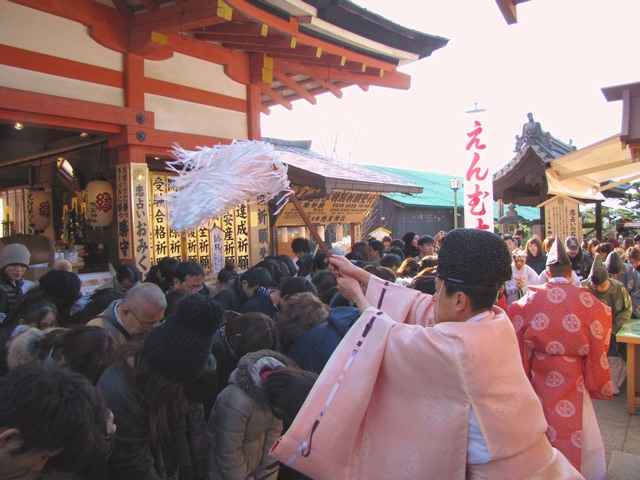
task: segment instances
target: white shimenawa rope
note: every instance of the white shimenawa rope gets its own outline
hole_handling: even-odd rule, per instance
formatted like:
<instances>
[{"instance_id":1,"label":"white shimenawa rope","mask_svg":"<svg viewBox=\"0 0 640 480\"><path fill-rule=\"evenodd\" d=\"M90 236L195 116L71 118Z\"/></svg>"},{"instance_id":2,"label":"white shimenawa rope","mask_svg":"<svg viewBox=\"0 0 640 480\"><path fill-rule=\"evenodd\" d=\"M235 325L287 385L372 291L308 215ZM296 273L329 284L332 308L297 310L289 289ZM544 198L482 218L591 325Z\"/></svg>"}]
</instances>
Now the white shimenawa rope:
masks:
<instances>
[{"instance_id":1,"label":"white shimenawa rope","mask_svg":"<svg viewBox=\"0 0 640 480\"><path fill-rule=\"evenodd\" d=\"M172 151L175 160L166 162L168 169L178 174L173 180L176 190L167 192L163 197L166 201L169 212L169 223L173 229L181 231L200 227L212 218L220 217L241 203L250 202L257 197L260 204L267 202L283 191L291 191L287 173L287 166L279 160L271 144L259 141L234 141L229 145L219 145L212 147L199 147L194 151L185 150L175 144Z\"/></svg>"}]
</instances>

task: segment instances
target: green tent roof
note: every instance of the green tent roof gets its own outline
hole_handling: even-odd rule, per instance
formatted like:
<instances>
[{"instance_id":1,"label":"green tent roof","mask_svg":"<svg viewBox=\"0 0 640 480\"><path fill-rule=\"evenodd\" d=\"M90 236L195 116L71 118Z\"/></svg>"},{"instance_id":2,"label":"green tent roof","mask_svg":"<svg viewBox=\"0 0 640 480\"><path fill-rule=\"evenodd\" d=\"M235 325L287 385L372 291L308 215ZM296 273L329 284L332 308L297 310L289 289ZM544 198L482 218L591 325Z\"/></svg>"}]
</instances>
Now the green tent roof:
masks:
<instances>
[{"instance_id":1,"label":"green tent roof","mask_svg":"<svg viewBox=\"0 0 640 480\"><path fill-rule=\"evenodd\" d=\"M465 182L463 178L451 175L432 173L423 171L393 168L370 165L359 165L365 168L379 173L395 177L406 182L412 183L423 188L423 193L410 195L398 193L383 194L384 196L407 207L442 208L453 208L453 194L448 181L453 178L459 178L461 185ZM529 221L540 220L540 211L536 207L516 206L517 213ZM463 209L462 187L458 196L458 208ZM497 202L494 202L494 215L497 215L498 209Z\"/></svg>"}]
</instances>

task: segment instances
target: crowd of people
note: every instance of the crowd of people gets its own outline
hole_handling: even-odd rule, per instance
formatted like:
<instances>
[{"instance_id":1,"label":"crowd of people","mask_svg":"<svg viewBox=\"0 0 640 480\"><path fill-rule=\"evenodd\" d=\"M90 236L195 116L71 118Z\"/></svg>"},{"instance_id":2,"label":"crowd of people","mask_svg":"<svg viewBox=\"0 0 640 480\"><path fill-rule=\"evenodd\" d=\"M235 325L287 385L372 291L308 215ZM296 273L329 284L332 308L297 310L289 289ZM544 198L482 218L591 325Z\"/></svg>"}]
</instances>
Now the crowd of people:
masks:
<instances>
[{"instance_id":1,"label":"crowd of people","mask_svg":"<svg viewBox=\"0 0 640 480\"><path fill-rule=\"evenodd\" d=\"M522 230L503 236L475 230L460 229L431 235L408 232L399 239L387 237L355 243L349 253L335 246L329 259L306 238L292 240L293 256L269 256L242 273L228 263L209 286L202 265L166 257L153 266L144 280L134 265L121 265L109 282L84 297L68 262L59 262L36 283L24 280L30 259L30 251L22 244L5 245L0 258L0 478L175 479L332 478L394 478L391 445L411 444L416 453L406 478L494 478L605 478L604 449L590 398L610 399L619 392L626 375L624 344L615 343L615 334L631 317L640 318L640 237L579 243L578 238L528 238ZM327 443L337 460L320 469L293 460L280 465L270 453L280 437L315 414L313 403L335 373L342 354L353 356L349 340L363 330L369 344L376 338L385 345L360 381L346 375L341 392L353 390L361 416L347 414L339 400L328 411L354 430L344 437L314 427L317 456ZM402 406L398 411L384 410L395 402Z\"/></svg>"}]
</instances>

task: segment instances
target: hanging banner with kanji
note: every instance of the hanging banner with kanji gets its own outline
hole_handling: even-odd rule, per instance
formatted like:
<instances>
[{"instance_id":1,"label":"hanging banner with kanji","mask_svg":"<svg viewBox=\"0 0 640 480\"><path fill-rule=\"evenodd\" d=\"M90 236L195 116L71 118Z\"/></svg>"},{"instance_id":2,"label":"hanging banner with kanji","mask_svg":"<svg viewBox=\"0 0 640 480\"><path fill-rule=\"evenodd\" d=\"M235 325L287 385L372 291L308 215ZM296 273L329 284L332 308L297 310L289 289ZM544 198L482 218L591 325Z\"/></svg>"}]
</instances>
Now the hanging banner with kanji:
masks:
<instances>
[{"instance_id":1,"label":"hanging banner with kanji","mask_svg":"<svg viewBox=\"0 0 640 480\"><path fill-rule=\"evenodd\" d=\"M190 229L186 231L186 249L187 261L198 262L198 231L195 229Z\"/></svg>"},{"instance_id":2,"label":"hanging banner with kanji","mask_svg":"<svg viewBox=\"0 0 640 480\"><path fill-rule=\"evenodd\" d=\"M251 257L255 263L259 262L269 255L269 239L270 223L268 206L255 204L251 203L249 207L250 209L250 221Z\"/></svg>"},{"instance_id":3,"label":"hanging banner with kanji","mask_svg":"<svg viewBox=\"0 0 640 480\"><path fill-rule=\"evenodd\" d=\"M208 224L201 227L197 230L197 251L198 261L206 272L217 271L212 269L212 254L211 247L212 249L210 230L214 225L213 221L209 221Z\"/></svg>"},{"instance_id":4,"label":"hanging banner with kanji","mask_svg":"<svg viewBox=\"0 0 640 480\"><path fill-rule=\"evenodd\" d=\"M183 261L183 246L182 237L182 233L169 227L168 230L168 234L169 256L173 257L179 261ZM175 187L173 182L172 177L167 175L166 178L167 182L167 192L175 191ZM169 208L167 208L167 217L168 219L171 213Z\"/></svg>"},{"instance_id":5,"label":"hanging banner with kanji","mask_svg":"<svg viewBox=\"0 0 640 480\"><path fill-rule=\"evenodd\" d=\"M210 244L211 248L211 268L213 272L218 272L223 269L225 264L224 253L224 247L223 238L224 232L219 226L215 226L210 232L211 238Z\"/></svg>"},{"instance_id":6,"label":"hanging banner with kanji","mask_svg":"<svg viewBox=\"0 0 640 480\"><path fill-rule=\"evenodd\" d=\"M132 220L134 244L134 253L136 265L143 275L149 271L151 265L152 255L152 251L150 247L150 228L148 211L149 199L149 189L148 168L146 164L140 164L136 163L128 165L131 169L131 181L132 215Z\"/></svg>"},{"instance_id":7,"label":"hanging banner with kanji","mask_svg":"<svg viewBox=\"0 0 640 480\"><path fill-rule=\"evenodd\" d=\"M268 255L269 247L269 222L267 205L262 205L242 203L221 218L209 220L206 224L198 228L180 232L170 229L167 222L168 210L164 195L172 189L172 175L161 172L154 172L149 177L151 232L150 249L153 264L167 255L182 261L188 260L200 263L207 273L216 273L222 269L226 261L232 262L240 270L245 270Z\"/></svg>"},{"instance_id":8,"label":"hanging banner with kanji","mask_svg":"<svg viewBox=\"0 0 640 480\"><path fill-rule=\"evenodd\" d=\"M250 266L249 231L249 217L247 205L248 204L244 203L237 206L235 210L235 237L237 257L237 261L236 265L239 270L247 270Z\"/></svg>"},{"instance_id":9,"label":"hanging banner with kanji","mask_svg":"<svg viewBox=\"0 0 640 480\"><path fill-rule=\"evenodd\" d=\"M490 172L487 153L487 146L483 141L483 126L478 114L473 114L472 122L466 133L466 140L465 150L468 156L468 165L464 178L464 215L465 227L490 231L494 232L493 197L493 176Z\"/></svg>"},{"instance_id":10,"label":"hanging banner with kanji","mask_svg":"<svg viewBox=\"0 0 640 480\"><path fill-rule=\"evenodd\" d=\"M132 259L132 240L131 211L130 207L131 203L130 190L129 186L130 182L130 165L116 165L116 172L117 222L118 259L123 260L128 260Z\"/></svg>"},{"instance_id":11,"label":"hanging banner with kanji","mask_svg":"<svg viewBox=\"0 0 640 480\"><path fill-rule=\"evenodd\" d=\"M167 189L167 184L166 175L162 174L153 173L150 178L150 189L151 193L150 197L152 229L152 242L153 262L155 263L162 258L168 256L168 231L166 201L163 199Z\"/></svg>"}]
</instances>

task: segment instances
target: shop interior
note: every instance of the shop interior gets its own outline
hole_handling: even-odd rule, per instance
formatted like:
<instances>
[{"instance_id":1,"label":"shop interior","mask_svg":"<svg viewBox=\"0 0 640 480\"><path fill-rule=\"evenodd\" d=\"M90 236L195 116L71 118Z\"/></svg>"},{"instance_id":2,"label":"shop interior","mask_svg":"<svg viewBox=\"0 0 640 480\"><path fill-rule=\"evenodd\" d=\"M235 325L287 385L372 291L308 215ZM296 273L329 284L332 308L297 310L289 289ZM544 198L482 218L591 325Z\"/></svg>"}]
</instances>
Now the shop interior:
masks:
<instances>
[{"instance_id":1,"label":"shop interior","mask_svg":"<svg viewBox=\"0 0 640 480\"><path fill-rule=\"evenodd\" d=\"M117 252L108 252L113 219L102 227L95 227L88 221L87 202L88 187L92 181L101 180L113 181L115 166L115 152L109 150L107 138L94 134L72 130L56 129L19 122L0 123L0 210L2 214L2 237L24 235L23 242L32 243L30 250L43 250L41 258L68 259L78 273L103 270L117 258ZM33 234L39 234L37 239L33 238Z\"/></svg>"}]
</instances>

